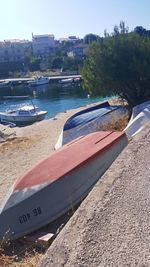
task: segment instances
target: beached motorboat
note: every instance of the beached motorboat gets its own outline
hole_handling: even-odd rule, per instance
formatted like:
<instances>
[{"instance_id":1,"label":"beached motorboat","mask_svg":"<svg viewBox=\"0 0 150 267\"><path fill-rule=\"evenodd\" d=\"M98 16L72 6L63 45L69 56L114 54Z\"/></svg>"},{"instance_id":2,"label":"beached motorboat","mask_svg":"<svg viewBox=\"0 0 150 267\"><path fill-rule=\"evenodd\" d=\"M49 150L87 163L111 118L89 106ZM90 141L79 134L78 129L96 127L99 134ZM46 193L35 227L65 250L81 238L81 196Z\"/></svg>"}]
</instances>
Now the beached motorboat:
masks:
<instances>
[{"instance_id":1,"label":"beached motorboat","mask_svg":"<svg viewBox=\"0 0 150 267\"><path fill-rule=\"evenodd\" d=\"M70 209L76 204L80 202L88 193L97 181L120 153L127 144L127 138L124 132L96 132L80 138L66 145L62 148L56 151L29 170L25 175L17 180L4 202L1 208L0 215L0 239L7 238L11 240L25 235L34 231L51 222L59 217Z\"/></svg>"},{"instance_id":2,"label":"beached motorboat","mask_svg":"<svg viewBox=\"0 0 150 267\"><path fill-rule=\"evenodd\" d=\"M105 130L106 125L108 125L108 123L117 123L120 118L125 114L128 114L128 111L127 106L115 105L110 105L108 101L101 103L85 109L81 111L76 113L68 119L64 125L56 144L55 145L55 149L59 148L65 144L80 136L84 135L101 130Z\"/></svg>"},{"instance_id":3,"label":"beached motorboat","mask_svg":"<svg viewBox=\"0 0 150 267\"><path fill-rule=\"evenodd\" d=\"M40 76L38 77L34 77L33 80L29 81L28 82L29 85L33 86L37 86L47 84L49 83L49 78L48 77Z\"/></svg>"},{"instance_id":4,"label":"beached motorboat","mask_svg":"<svg viewBox=\"0 0 150 267\"><path fill-rule=\"evenodd\" d=\"M37 106L33 105L23 105L25 106L20 106L14 110L9 110L5 112L0 112L0 121L11 122L12 122L18 125L32 123L38 121L40 121L44 119L47 113L47 111L43 111L38 108Z\"/></svg>"}]
</instances>

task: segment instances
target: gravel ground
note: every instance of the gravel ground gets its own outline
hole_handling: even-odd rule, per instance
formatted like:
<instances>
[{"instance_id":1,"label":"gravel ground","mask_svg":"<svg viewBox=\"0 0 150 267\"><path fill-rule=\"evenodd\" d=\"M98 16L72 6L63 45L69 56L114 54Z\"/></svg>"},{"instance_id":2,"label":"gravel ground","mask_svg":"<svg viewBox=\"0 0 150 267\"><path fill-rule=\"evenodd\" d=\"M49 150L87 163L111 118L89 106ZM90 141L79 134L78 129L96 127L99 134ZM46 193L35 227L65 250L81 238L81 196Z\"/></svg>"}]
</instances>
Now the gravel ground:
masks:
<instances>
[{"instance_id":1,"label":"gravel ground","mask_svg":"<svg viewBox=\"0 0 150 267\"><path fill-rule=\"evenodd\" d=\"M85 200L82 203L79 209L75 212L73 216L54 241L39 265L41 267L55 267L59 266L70 267L89 267L107 267L112 266L116 267L133 266L145 267L150 265L150 140L150 124L145 131L130 140L129 144L96 185Z\"/></svg>"}]
</instances>

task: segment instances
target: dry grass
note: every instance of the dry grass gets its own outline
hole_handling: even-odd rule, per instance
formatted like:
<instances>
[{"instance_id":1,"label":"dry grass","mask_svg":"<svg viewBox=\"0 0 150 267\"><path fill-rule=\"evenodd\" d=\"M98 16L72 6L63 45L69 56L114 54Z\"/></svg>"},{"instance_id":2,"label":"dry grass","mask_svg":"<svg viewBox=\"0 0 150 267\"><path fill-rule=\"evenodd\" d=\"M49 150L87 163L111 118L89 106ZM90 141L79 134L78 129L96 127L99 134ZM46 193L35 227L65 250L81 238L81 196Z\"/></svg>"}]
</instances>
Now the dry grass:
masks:
<instances>
[{"instance_id":1,"label":"dry grass","mask_svg":"<svg viewBox=\"0 0 150 267\"><path fill-rule=\"evenodd\" d=\"M53 239L50 239L46 244L35 242L34 240L32 243L28 237L24 237L10 243L10 242L5 243L1 243L0 248L0 267L35 267L40 261L42 257L45 253L47 249L51 244L53 241ZM55 238L66 224L70 218L74 213L77 209L79 207L80 203L78 203L78 204L74 206L66 213L56 220L42 228L42 231L46 233L53 233Z\"/></svg>"},{"instance_id":2,"label":"dry grass","mask_svg":"<svg viewBox=\"0 0 150 267\"><path fill-rule=\"evenodd\" d=\"M47 249L53 241L53 239L51 239L45 244L36 242L36 241L31 242L31 241L28 237L24 237L11 242L1 243L0 248L0 267L35 267L40 261L42 257L45 253ZM56 238L58 234L66 224L70 218L74 213L80 204L80 202L65 214L56 220L42 228L42 231L46 233L53 233Z\"/></svg>"},{"instance_id":3,"label":"dry grass","mask_svg":"<svg viewBox=\"0 0 150 267\"><path fill-rule=\"evenodd\" d=\"M0 266L3 267L26 267L24 266L32 267L36 266L39 261L40 260L42 255L45 253L46 249L44 246L35 243L33 244L32 245L30 241L29 245L25 240L21 239L23 240L18 240L9 244L9 243L1 245L0 250Z\"/></svg>"},{"instance_id":4,"label":"dry grass","mask_svg":"<svg viewBox=\"0 0 150 267\"><path fill-rule=\"evenodd\" d=\"M27 149L33 146L33 144L37 143L37 142L43 137L35 135L37 136L31 137L33 138L19 137L10 137L5 140L2 140L4 141L0 143L0 151L3 152L8 149L8 147L9 145L9 149L13 150L14 149Z\"/></svg>"},{"instance_id":5,"label":"dry grass","mask_svg":"<svg viewBox=\"0 0 150 267\"><path fill-rule=\"evenodd\" d=\"M100 127L100 128L96 130L111 131L123 131L126 126L127 126L129 118L128 115L123 115L121 118L116 120L115 118L111 120L113 121L109 122L107 123L109 124L105 124L101 126Z\"/></svg>"},{"instance_id":6,"label":"dry grass","mask_svg":"<svg viewBox=\"0 0 150 267\"><path fill-rule=\"evenodd\" d=\"M120 105L125 106L129 104L124 100L118 97L119 98L116 98L109 100L110 105Z\"/></svg>"}]
</instances>

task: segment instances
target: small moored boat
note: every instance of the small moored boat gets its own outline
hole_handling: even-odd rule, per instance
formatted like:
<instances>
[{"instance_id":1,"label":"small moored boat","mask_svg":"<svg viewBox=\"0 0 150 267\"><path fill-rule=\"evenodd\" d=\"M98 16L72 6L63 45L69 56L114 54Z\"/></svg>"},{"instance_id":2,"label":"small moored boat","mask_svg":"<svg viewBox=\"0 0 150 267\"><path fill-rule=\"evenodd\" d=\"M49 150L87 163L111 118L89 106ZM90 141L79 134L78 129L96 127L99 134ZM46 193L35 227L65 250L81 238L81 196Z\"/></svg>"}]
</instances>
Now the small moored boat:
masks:
<instances>
[{"instance_id":1,"label":"small moored boat","mask_svg":"<svg viewBox=\"0 0 150 267\"><path fill-rule=\"evenodd\" d=\"M35 121L40 121L44 119L47 113L47 111L43 111L38 108L37 106L33 105L24 105L19 107L14 110L10 110L5 112L0 112L0 120L3 121L8 122L12 122L16 124L17 125L32 123L37 122Z\"/></svg>"},{"instance_id":2,"label":"small moored boat","mask_svg":"<svg viewBox=\"0 0 150 267\"><path fill-rule=\"evenodd\" d=\"M61 84L68 84L69 82L69 84L73 82L73 78L65 78L67 79L62 79L58 82Z\"/></svg>"},{"instance_id":3,"label":"small moored boat","mask_svg":"<svg viewBox=\"0 0 150 267\"><path fill-rule=\"evenodd\" d=\"M28 84L32 86L36 86L48 84L49 82L49 78L48 77L40 76L39 77L35 77L32 81L28 81Z\"/></svg>"},{"instance_id":4,"label":"small moored boat","mask_svg":"<svg viewBox=\"0 0 150 267\"><path fill-rule=\"evenodd\" d=\"M10 82L8 81L3 80L5 81L0 81L0 88L7 87L11 86L10 85Z\"/></svg>"},{"instance_id":5,"label":"small moored boat","mask_svg":"<svg viewBox=\"0 0 150 267\"><path fill-rule=\"evenodd\" d=\"M124 132L96 132L80 138L66 145L58 151L56 151L29 170L25 175L17 180L2 206L0 214L0 239L4 238L9 240L18 238L32 232L54 220L61 216L84 198L107 169L127 144L127 138Z\"/></svg>"}]
</instances>

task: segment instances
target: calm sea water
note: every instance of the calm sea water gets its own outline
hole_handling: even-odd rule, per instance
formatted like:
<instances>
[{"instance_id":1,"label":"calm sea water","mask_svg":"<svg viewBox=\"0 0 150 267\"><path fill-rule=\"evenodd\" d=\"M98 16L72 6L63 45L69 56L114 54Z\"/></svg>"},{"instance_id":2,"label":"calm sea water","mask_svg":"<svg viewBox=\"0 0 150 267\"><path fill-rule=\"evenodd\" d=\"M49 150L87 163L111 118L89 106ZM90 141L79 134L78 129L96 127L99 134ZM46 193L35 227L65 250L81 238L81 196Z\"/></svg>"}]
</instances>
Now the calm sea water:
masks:
<instances>
[{"instance_id":1,"label":"calm sea water","mask_svg":"<svg viewBox=\"0 0 150 267\"><path fill-rule=\"evenodd\" d=\"M36 87L30 87L27 85L23 85L15 86L8 88L0 88L0 111L4 111L8 109L15 108L19 105L30 104L32 99L33 103L43 110L47 110L48 112L46 119L56 116L57 114L66 110L77 108L88 104L104 100L104 98L96 98L88 97L88 95L86 91L80 86L70 86L62 87L62 86L47 84L49 85L44 85ZM6 100L5 97L8 96L19 96L28 95L30 99L22 100L14 100L16 99Z\"/></svg>"}]
</instances>

